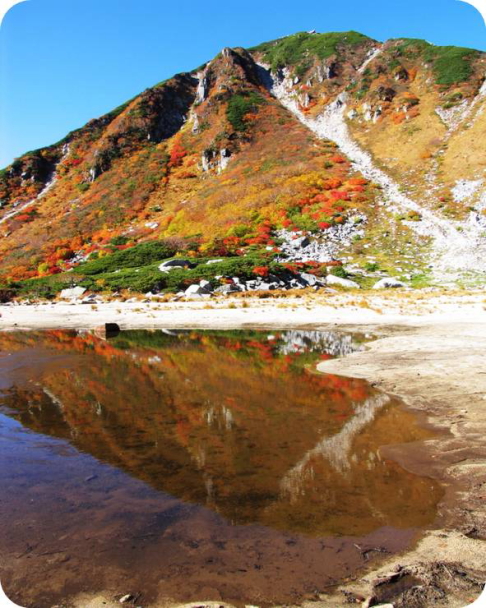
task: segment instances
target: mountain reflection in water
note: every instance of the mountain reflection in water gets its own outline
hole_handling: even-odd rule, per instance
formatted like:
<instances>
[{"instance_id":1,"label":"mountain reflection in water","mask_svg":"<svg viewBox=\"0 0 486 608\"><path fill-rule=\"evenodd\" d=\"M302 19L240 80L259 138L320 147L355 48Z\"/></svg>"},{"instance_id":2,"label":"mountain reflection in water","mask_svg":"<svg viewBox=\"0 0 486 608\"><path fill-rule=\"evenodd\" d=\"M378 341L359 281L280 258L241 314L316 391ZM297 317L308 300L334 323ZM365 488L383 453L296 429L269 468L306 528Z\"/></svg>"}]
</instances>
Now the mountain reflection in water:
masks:
<instances>
[{"instance_id":1,"label":"mountain reflection in water","mask_svg":"<svg viewBox=\"0 0 486 608\"><path fill-rule=\"evenodd\" d=\"M1 370L2 437L19 444L33 431L39 442L23 446L35 460L36 447L56 440L53 459L82 457L82 452L143 482L168 500L178 499L171 516L177 520L184 504L208 509L219 517L210 525L259 526L284 534L296 534L311 538L364 537L385 529L392 545L393 531L414 531L433 522L442 491L434 481L408 473L396 463L382 458L379 446L415 441L428 437L430 432L418 427L410 413L398 407L394 399L376 392L364 381L311 372L317 360L347 354L359 347L360 337L319 331L126 331L107 341L92 334L64 331L0 333ZM28 460L3 482L14 492L27 492L39 476L38 466L29 466ZM90 516L108 508L85 482L81 500L91 501ZM22 424L23 432L9 430L12 418ZM56 482L48 490L55 501ZM62 515L62 505L52 509ZM68 510L76 514L76 504Z\"/></svg>"}]
</instances>

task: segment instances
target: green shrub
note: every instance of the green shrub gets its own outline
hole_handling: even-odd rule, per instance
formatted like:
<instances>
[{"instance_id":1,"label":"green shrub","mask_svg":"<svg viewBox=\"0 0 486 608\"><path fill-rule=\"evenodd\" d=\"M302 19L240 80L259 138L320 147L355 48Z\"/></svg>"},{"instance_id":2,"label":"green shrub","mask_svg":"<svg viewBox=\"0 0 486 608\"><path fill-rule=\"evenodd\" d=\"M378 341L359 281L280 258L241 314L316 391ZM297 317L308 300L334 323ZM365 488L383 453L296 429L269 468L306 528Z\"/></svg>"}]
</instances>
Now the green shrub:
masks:
<instances>
[{"instance_id":1,"label":"green shrub","mask_svg":"<svg viewBox=\"0 0 486 608\"><path fill-rule=\"evenodd\" d=\"M126 268L133 268L146 266L156 261L160 261L172 257L176 252L175 248L162 241L150 241L152 242L143 243L122 251L118 251L112 254L96 260L87 262L77 267L76 272L87 275L96 275L102 273L112 272L119 269Z\"/></svg>"},{"instance_id":2,"label":"green shrub","mask_svg":"<svg viewBox=\"0 0 486 608\"><path fill-rule=\"evenodd\" d=\"M333 266L329 272L331 274L337 277L339 277L345 279L349 277L349 273L345 270L343 266Z\"/></svg>"},{"instance_id":3,"label":"green shrub","mask_svg":"<svg viewBox=\"0 0 486 608\"><path fill-rule=\"evenodd\" d=\"M310 34L303 32L289 36L251 48L251 51L263 53L265 62L270 64L272 70L274 71L280 68L292 66L299 66L299 72L305 71L305 67L311 65L308 59L309 56L314 56L322 60L327 58L337 53L341 45L354 46L373 40L369 37L354 31L335 32L320 34Z\"/></svg>"},{"instance_id":4,"label":"green shrub","mask_svg":"<svg viewBox=\"0 0 486 608\"><path fill-rule=\"evenodd\" d=\"M114 237L110 240L110 244L114 245L115 246L122 246L128 243L129 242L129 238L125 236L120 235Z\"/></svg>"},{"instance_id":5,"label":"green shrub","mask_svg":"<svg viewBox=\"0 0 486 608\"><path fill-rule=\"evenodd\" d=\"M426 54L426 59L430 58L434 61L433 66L433 70L436 84L450 85L468 80L472 73L472 60L478 56L478 52L471 49L456 47L431 47Z\"/></svg>"},{"instance_id":6,"label":"green shrub","mask_svg":"<svg viewBox=\"0 0 486 608\"><path fill-rule=\"evenodd\" d=\"M427 62L432 64L432 68L435 78L435 83L440 85L449 86L456 83L467 81L473 72L472 61L479 56L479 52L473 49L451 46L435 46L423 40L417 39L403 39L395 49L398 54L410 57L418 54Z\"/></svg>"},{"instance_id":7,"label":"green shrub","mask_svg":"<svg viewBox=\"0 0 486 608\"><path fill-rule=\"evenodd\" d=\"M251 112L255 112L258 106L264 102L263 98L255 92L248 92L235 95L231 97L227 105L226 114L228 120L235 130L242 132L246 130L248 125L244 117Z\"/></svg>"},{"instance_id":8,"label":"green shrub","mask_svg":"<svg viewBox=\"0 0 486 608\"><path fill-rule=\"evenodd\" d=\"M157 266L136 269L132 268L126 268L118 272L97 274L96 278L89 276L81 280L79 284L87 289L94 291L119 291L124 289L142 293L149 291L163 289L165 286L165 275L158 270Z\"/></svg>"}]
</instances>

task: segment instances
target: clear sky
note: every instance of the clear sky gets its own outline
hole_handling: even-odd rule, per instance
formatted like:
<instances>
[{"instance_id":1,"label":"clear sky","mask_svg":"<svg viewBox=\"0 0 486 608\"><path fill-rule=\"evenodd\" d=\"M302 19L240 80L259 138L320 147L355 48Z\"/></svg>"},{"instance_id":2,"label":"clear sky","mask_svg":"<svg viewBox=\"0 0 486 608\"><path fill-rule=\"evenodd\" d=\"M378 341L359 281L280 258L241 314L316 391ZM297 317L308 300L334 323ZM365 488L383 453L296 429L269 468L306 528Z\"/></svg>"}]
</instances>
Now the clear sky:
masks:
<instances>
[{"instance_id":1,"label":"clear sky","mask_svg":"<svg viewBox=\"0 0 486 608\"><path fill-rule=\"evenodd\" d=\"M225 0L30 0L13 7L5 16L0 33L0 167L5 166L26 151L54 143L71 130L110 110L154 84L178 72L190 70L210 59L225 46L250 46L299 31L315 29L319 32L356 30L379 40L396 37L423 38L435 44L464 46L486 50L486 28L478 11L470 5L454 0L247 0L236 2Z\"/></svg>"}]
</instances>

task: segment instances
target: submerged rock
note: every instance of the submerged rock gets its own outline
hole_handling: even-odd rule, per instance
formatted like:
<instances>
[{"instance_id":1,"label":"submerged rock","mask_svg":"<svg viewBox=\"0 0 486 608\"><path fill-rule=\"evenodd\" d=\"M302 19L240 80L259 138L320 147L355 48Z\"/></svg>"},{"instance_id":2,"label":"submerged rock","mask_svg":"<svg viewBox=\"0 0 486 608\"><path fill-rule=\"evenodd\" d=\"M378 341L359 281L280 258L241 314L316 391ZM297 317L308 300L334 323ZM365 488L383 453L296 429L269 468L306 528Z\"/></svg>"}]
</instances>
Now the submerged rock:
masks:
<instances>
[{"instance_id":1,"label":"submerged rock","mask_svg":"<svg viewBox=\"0 0 486 608\"><path fill-rule=\"evenodd\" d=\"M105 339L112 337L114 337L120 333L120 328L118 324L112 322L108 322L95 328L94 333L99 337Z\"/></svg>"}]
</instances>

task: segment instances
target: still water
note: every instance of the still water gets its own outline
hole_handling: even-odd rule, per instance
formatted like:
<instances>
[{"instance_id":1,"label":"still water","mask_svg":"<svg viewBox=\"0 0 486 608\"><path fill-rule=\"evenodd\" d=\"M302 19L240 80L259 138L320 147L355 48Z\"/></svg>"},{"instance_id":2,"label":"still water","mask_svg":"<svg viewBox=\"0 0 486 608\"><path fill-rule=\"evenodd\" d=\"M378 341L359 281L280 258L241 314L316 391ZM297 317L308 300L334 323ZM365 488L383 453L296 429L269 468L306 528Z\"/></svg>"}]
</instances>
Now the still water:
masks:
<instances>
[{"instance_id":1,"label":"still water","mask_svg":"<svg viewBox=\"0 0 486 608\"><path fill-rule=\"evenodd\" d=\"M433 480L409 473L381 453L385 445L423 440L430 436L401 405L363 381L313 373L317 361L362 349L362 336L316 331L125 331L107 341L89 332L57 331L0 333L0 525L1 583L11 599L24 606L48 607L81 593L106 591L111 598L133 593L141 607L166 597L176 601L215 600L261 605L299 601L325 591L380 556L406 548L434 520L443 489Z\"/></svg>"}]
</instances>

